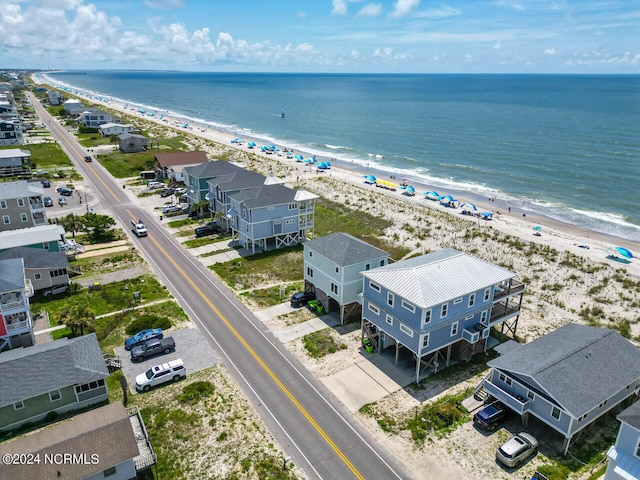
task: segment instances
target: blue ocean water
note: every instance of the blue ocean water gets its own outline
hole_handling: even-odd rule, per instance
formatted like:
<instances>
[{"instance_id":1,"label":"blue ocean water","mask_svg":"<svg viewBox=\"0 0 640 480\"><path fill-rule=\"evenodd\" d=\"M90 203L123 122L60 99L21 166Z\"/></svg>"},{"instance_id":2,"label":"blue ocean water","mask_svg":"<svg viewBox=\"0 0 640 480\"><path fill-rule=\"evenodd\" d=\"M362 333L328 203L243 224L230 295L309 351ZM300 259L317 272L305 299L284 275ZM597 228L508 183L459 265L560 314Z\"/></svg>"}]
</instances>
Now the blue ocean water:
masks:
<instances>
[{"instance_id":1,"label":"blue ocean water","mask_svg":"<svg viewBox=\"0 0 640 480\"><path fill-rule=\"evenodd\" d=\"M554 75L418 75L206 73L130 71L89 71L48 74L54 81L107 98L117 99L161 114L166 112L231 132L248 133L266 141L382 171L440 188L469 191L588 229L640 242L640 217L638 181L640 177L640 76Z\"/></svg>"}]
</instances>

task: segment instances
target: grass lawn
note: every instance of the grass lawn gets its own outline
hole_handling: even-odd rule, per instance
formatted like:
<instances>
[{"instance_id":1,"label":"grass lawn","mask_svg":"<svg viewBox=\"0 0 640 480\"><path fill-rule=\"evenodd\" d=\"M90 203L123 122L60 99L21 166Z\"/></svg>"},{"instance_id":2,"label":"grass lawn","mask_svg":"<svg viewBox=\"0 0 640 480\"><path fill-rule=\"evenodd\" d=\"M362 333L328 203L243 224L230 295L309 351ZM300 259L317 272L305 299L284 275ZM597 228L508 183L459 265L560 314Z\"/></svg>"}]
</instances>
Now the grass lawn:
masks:
<instances>
[{"instance_id":1,"label":"grass lawn","mask_svg":"<svg viewBox=\"0 0 640 480\"><path fill-rule=\"evenodd\" d=\"M302 342L310 357L315 358L320 358L325 356L338 350L346 349L347 345L336 341L336 335L332 329L328 328L311 333L302 337Z\"/></svg>"},{"instance_id":2,"label":"grass lawn","mask_svg":"<svg viewBox=\"0 0 640 480\"><path fill-rule=\"evenodd\" d=\"M304 286L303 282L295 282L297 283L280 286L274 286L262 289L254 289L241 293L240 296L248 300L249 303L255 306L256 308L261 309L285 302L295 293L303 290ZM284 289L282 296L280 290L282 286Z\"/></svg>"},{"instance_id":3,"label":"grass lawn","mask_svg":"<svg viewBox=\"0 0 640 480\"><path fill-rule=\"evenodd\" d=\"M108 253L98 256L81 258L71 261L70 265L80 268L83 275L91 275L101 273L107 273L124 269L141 266L146 264L136 251L127 251L121 252ZM80 237L76 234L76 238Z\"/></svg>"},{"instance_id":4,"label":"grass lawn","mask_svg":"<svg viewBox=\"0 0 640 480\"><path fill-rule=\"evenodd\" d=\"M32 167L34 170L39 169L54 170L58 168L67 167L72 165L72 163L57 143L45 143L41 144L36 144L24 145L19 147L30 152L31 154ZM1 149L12 148L16 148L14 147L4 147Z\"/></svg>"},{"instance_id":5,"label":"grass lawn","mask_svg":"<svg viewBox=\"0 0 640 480\"><path fill-rule=\"evenodd\" d=\"M231 287L242 290L287 282L301 281L303 274L303 249L302 244L290 247L271 251L233 260L225 263L214 264L210 268Z\"/></svg>"},{"instance_id":6,"label":"grass lawn","mask_svg":"<svg viewBox=\"0 0 640 480\"><path fill-rule=\"evenodd\" d=\"M61 311L66 308L85 305L92 309L96 316L120 310L133 305L133 293L139 291L141 295L141 302L145 303L170 298L166 288L159 283L156 278L150 275L144 275L137 278L106 284L101 291L89 292L87 288L82 288L79 292L58 298L40 298L31 302L33 310L45 309L49 313L51 326L56 326Z\"/></svg>"},{"instance_id":7,"label":"grass lawn","mask_svg":"<svg viewBox=\"0 0 640 480\"><path fill-rule=\"evenodd\" d=\"M126 154L119 152L114 152L107 155L101 153L97 158L102 165L116 178L136 177L139 176L141 171L149 170L153 168L155 155L158 151L156 150Z\"/></svg>"},{"instance_id":8,"label":"grass lawn","mask_svg":"<svg viewBox=\"0 0 640 480\"><path fill-rule=\"evenodd\" d=\"M104 145L114 145L111 141L109 136L103 137L98 133L77 133L76 136L80 144L87 148L91 148Z\"/></svg>"}]
</instances>

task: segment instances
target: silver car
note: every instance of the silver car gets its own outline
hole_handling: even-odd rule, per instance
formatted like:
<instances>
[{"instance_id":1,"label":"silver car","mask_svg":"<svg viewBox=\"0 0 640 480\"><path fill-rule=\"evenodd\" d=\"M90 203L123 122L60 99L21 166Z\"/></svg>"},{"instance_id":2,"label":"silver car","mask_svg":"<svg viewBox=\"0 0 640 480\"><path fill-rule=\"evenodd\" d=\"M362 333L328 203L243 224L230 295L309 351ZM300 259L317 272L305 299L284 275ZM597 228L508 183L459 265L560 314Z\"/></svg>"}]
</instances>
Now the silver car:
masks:
<instances>
[{"instance_id":1,"label":"silver car","mask_svg":"<svg viewBox=\"0 0 640 480\"><path fill-rule=\"evenodd\" d=\"M526 459L537 452L538 444L537 440L531 435L525 432L521 432L510 439L501 446L496 452L496 459L501 463L509 467L516 467Z\"/></svg>"}]
</instances>

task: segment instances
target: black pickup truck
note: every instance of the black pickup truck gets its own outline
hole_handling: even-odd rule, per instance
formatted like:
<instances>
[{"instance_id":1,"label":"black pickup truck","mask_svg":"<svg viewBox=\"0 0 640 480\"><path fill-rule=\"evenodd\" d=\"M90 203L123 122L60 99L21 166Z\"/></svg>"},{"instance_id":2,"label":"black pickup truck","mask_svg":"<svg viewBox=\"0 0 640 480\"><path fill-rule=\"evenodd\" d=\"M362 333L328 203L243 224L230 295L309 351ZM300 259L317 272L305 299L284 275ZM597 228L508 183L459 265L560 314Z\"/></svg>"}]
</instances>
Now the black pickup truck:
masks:
<instances>
[{"instance_id":1,"label":"black pickup truck","mask_svg":"<svg viewBox=\"0 0 640 480\"><path fill-rule=\"evenodd\" d=\"M175 349L175 340L171 337L166 337L161 339L156 338L148 340L141 344L136 346L131 349L131 357L132 361L140 362L149 357L159 354L167 354Z\"/></svg>"}]
</instances>

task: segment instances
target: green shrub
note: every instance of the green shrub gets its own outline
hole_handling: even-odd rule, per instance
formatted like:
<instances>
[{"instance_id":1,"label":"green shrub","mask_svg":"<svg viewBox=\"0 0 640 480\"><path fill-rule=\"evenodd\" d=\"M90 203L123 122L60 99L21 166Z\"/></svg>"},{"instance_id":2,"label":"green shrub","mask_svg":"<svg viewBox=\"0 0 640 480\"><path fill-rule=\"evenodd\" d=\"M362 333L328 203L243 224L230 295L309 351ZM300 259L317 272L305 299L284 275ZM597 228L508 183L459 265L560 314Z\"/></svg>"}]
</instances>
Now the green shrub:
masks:
<instances>
[{"instance_id":1,"label":"green shrub","mask_svg":"<svg viewBox=\"0 0 640 480\"><path fill-rule=\"evenodd\" d=\"M186 403L193 404L198 403L201 398L211 396L215 391L215 387L211 382L199 381L200 382L195 382L188 385L183 388L183 392L176 397L180 403Z\"/></svg>"},{"instance_id":2,"label":"green shrub","mask_svg":"<svg viewBox=\"0 0 640 480\"><path fill-rule=\"evenodd\" d=\"M127 335L133 335L138 332L142 330L153 328L160 328L164 330L168 329L172 326L171 321L167 318L161 318L155 315L146 314L148 315L142 315L128 325L125 331Z\"/></svg>"}]
</instances>

